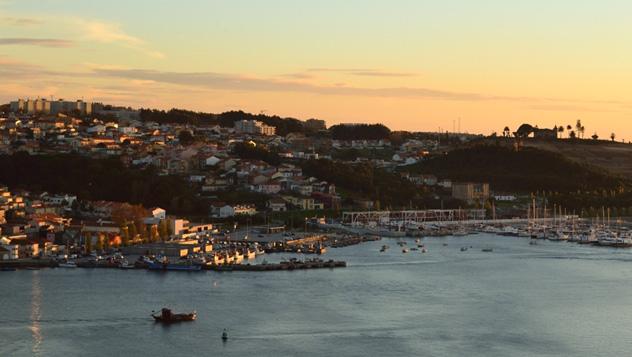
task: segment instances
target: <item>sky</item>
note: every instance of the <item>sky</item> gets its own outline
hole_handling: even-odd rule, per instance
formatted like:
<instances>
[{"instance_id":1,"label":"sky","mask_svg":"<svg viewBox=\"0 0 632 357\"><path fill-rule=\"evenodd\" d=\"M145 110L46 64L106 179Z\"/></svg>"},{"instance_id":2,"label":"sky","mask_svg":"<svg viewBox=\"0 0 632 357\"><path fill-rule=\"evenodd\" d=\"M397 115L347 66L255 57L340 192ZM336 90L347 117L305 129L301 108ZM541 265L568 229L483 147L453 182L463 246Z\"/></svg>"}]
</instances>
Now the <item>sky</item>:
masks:
<instances>
[{"instance_id":1,"label":"sky","mask_svg":"<svg viewBox=\"0 0 632 357\"><path fill-rule=\"evenodd\" d=\"M209 112L240 110L306 119L323 118L328 124L357 122L382 123L395 130L434 131L460 131L488 134L528 123L542 127L565 126L582 120L587 138L595 132L604 139L614 132L618 139L632 140L632 1L620 0L208 0L0 0L0 103L21 98L47 97L88 100L120 105L166 109L174 107Z\"/></svg>"}]
</instances>

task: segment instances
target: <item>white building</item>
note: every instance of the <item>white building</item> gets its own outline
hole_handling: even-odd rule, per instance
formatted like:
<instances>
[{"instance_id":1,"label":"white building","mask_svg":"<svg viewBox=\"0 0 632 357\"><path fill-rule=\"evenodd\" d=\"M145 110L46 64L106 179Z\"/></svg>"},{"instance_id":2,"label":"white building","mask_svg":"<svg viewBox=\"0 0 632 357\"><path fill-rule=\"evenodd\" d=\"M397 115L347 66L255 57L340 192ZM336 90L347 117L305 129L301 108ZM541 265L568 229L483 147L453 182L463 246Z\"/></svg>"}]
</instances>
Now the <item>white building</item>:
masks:
<instances>
[{"instance_id":1,"label":"white building","mask_svg":"<svg viewBox=\"0 0 632 357\"><path fill-rule=\"evenodd\" d=\"M92 103L81 100L73 101L65 101L61 99L54 101L50 101L44 98L38 98L34 100L32 99L23 100L25 99L19 99L10 103L10 108L12 112L21 112L29 114L43 113L44 114L72 113L73 111L77 111L83 114L92 114Z\"/></svg>"},{"instance_id":2,"label":"white building","mask_svg":"<svg viewBox=\"0 0 632 357\"><path fill-rule=\"evenodd\" d=\"M276 131L276 127L269 126L259 121L251 120L243 120L239 121L235 121L234 128L237 133L259 134L262 135L271 136L275 135Z\"/></svg>"},{"instance_id":3,"label":"white building","mask_svg":"<svg viewBox=\"0 0 632 357\"><path fill-rule=\"evenodd\" d=\"M157 219L162 220L166 219L166 210L163 209L159 207L154 207L150 209L150 213L152 217Z\"/></svg>"}]
</instances>

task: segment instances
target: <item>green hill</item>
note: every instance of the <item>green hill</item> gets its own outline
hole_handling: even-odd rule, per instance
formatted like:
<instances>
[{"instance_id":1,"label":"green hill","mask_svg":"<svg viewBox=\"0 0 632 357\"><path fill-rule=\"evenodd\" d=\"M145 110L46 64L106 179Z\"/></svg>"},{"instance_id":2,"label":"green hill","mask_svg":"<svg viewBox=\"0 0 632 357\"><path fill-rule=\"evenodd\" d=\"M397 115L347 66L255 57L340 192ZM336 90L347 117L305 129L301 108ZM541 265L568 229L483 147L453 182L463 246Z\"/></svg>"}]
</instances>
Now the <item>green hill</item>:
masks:
<instances>
[{"instance_id":1,"label":"green hill","mask_svg":"<svg viewBox=\"0 0 632 357\"><path fill-rule=\"evenodd\" d=\"M433 174L441 178L447 178L457 181L489 182L494 189L526 192L543 191L573 192L579 190L586 191L619 189L630 185L629 181L601 169L585 164L570 160L560 154L534 148L527 148L517 151L507 147L492 145L482 145L467 148L454 150L443 156L437 156L406 169L413 173L422 173Z\"/></svg>"}]
</instances>

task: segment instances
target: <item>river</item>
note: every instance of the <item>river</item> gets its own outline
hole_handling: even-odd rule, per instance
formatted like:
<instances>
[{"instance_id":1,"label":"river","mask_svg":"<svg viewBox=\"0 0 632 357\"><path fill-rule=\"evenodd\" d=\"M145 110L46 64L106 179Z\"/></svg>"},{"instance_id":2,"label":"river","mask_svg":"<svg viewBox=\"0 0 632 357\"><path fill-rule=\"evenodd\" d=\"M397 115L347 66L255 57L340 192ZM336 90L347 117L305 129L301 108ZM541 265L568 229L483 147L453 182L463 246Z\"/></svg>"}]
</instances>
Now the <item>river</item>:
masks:
<instances>
[{"instance_id":1,"label":"river","mask_svg":"<svg viewBox=\"0 0 632 357\"><path fill-rule=\"evenodd\" d=\"M300 271L256 272L158 272L139 270L80 269L46 269L35 271L0 272L0 356L243 356L566 356L627 355L632 349L632 306L632 251L544 241L532 246L524 239L479 234L467 237L424 238L429 253L414 251L404 254L393 239L331 250L322 258L347 260L348 268ZM196 310L199 318L196 322L167 326L154 323L148 314L166 305L179 312ZM228 329L230 339L224 343L220 338L223 328ZM392 248L381 254L378 248L387 243ZM271 255L269 261L280 259L280 255ZM493 248L493 252L482 252L482 248Z\"/></svg>"}]
</instances>

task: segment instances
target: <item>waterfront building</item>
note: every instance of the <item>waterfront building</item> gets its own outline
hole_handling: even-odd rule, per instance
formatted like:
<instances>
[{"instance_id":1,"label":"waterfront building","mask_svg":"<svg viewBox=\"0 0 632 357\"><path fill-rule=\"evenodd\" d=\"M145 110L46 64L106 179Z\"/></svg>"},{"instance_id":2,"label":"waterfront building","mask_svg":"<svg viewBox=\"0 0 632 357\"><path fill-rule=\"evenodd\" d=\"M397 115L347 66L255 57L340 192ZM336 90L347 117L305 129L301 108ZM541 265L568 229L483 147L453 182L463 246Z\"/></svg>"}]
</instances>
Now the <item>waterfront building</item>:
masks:
<instances>
[{"instance_id":1,"label":"waterfront building","mask_svg":"<svg viewBox=\"0 0 632 357\"><path fill-rule=\"evenodd\" d=\"M489 183L477 183L468 182L464 183L452 183L452 197L461 200L465 201L470 203L478 201L478 202L487 200L490 196Z\"/></svg>"}]
</instances>

